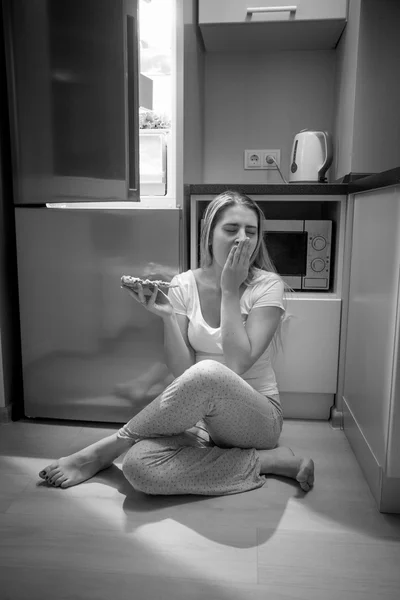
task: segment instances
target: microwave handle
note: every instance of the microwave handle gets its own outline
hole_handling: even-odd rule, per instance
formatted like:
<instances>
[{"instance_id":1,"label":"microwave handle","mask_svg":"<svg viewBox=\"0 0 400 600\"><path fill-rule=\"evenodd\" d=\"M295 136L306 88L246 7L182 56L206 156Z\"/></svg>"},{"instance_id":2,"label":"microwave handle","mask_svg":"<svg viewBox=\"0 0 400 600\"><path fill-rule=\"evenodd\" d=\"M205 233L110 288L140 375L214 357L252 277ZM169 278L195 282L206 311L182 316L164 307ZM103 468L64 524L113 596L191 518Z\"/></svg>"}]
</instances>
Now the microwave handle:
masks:
<instances>
[{"instance_id":1,"label":"microwave handle","mask_svg":"<svg viewBox=\"0 0 400 600\"><path fill-rule=\"evenodd\" d=\"M318 179L321 183L325 181L325 174L332 162L333 156L332 137L330 133L326 131L317 132L317 137L322 137L324 142L325 148L325 160L318 172Z\"/></svg>"}]
</instances>

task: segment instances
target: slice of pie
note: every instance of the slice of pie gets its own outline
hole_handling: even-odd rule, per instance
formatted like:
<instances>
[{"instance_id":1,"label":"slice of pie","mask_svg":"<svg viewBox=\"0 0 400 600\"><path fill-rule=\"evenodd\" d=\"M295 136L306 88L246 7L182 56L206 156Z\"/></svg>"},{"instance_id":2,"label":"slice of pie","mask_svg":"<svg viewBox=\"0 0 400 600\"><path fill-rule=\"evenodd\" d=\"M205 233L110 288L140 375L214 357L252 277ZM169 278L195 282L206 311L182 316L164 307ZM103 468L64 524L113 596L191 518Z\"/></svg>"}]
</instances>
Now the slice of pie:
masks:
<instances>
[{"instance_id":1,"label":"slice of pie","mask_svg":"<svg viewBox=\"0 0 400 600\"><path fill-rule=\"evenodd\" d=\"M167 289L171 287L180 287L176 285L172 285L168 282L161 280L156 280L144 279L131 276L125 275L121 277L121 285L125 287L133 289L135 292L137 289L137 284L141 284L145 295L151 295L154 291L154 286L157 285L160 293L164 294L162 288Z\"/></svg>"}]
</instances>

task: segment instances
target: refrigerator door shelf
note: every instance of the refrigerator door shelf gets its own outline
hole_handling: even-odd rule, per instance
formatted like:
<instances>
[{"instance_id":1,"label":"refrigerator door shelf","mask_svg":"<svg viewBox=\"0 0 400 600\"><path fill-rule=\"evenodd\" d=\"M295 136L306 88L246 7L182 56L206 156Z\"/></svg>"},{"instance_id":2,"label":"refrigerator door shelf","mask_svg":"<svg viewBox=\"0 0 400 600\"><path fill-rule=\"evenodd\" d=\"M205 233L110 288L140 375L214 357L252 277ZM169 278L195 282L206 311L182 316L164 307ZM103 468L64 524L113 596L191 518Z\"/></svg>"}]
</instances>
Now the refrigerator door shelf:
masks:
<instances>
[{"instance_id":1,"label":"refrigerator door shelf","mask_svg":"<svg viewBox=\"0 0 400 600\"><path fill-rule=\"evenodd\" d=\"M112 422L125 422L144 406L139 402L134 405L126 392L127 387L135 390L135 379L163 360L163 321L142 307L120 285L121 276L127 274L158 279L170 279L181 270L180 252L181 244L181 215L179 210L143 210L134 212L125 210L94 210L91 205L89 210L53 210L17 207L15 211L16 223L24 398L25 416L33 417Z\"/></svg>"},{"instance_id":2,"label":"refrigerator door shelf","mask_svg":"<svg viewBox=\"0 0 400 600\"><path fill-rule=\"evenodd\" d=\"M141 194L144 196L164 196L167 192L167 142L169 131L145 129L140 131L139 136L139 143L140 161L139 165Z\"/></svg>"}]
</instances>

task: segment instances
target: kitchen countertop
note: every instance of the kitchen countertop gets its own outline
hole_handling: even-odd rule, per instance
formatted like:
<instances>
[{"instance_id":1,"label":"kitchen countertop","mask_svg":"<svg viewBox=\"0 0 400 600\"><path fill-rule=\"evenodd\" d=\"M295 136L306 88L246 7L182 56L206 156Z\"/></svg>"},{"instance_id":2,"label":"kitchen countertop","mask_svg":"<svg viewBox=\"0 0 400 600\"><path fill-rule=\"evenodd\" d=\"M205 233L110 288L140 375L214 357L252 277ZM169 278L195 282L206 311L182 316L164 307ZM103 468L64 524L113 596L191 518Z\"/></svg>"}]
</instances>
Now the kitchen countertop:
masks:
<instances>
[{"instance_id":1,"label":"kitchen countertop","mask_svg":"<svg viewBox=\"0 0 400 600\"><path fill-rule=\"evenodd\" d=\"M341 182L322 184L234 184L218 184L214 183L190 184L185 184L185 196L196 195L217 195L227 190L233 190L252 195L256 194L265 195L345 195L400 184L400 166L389 170L374 174L361 174L351 173L344 177Z\"/></svg>"},{"instance_id":2,"label":"kitchen countertop","mask_svg":"<svg viewBox=\"0 0 400 600\"><path fill-rule=\"evenodd\" d=\"M282 195L331 195L342 194L346 195L348 192L348 183L322 184L231 184L213 184L191 184L187 185L185 191L190 195L217 195L225 191L230 190L238 191L245 194Z\"/></svg>"},{"instance_id":3,"label":"kitchen countertop","mask_svg":"<svg viewBox=\"0 0 400 600\"><path fill-rule=\"evenodd\" d=\"M375 189L386 187L398 184L400 184L400 166L392 169L361 178L348 184L348 193L353 193Z\"/></svg>"}]
</instances>

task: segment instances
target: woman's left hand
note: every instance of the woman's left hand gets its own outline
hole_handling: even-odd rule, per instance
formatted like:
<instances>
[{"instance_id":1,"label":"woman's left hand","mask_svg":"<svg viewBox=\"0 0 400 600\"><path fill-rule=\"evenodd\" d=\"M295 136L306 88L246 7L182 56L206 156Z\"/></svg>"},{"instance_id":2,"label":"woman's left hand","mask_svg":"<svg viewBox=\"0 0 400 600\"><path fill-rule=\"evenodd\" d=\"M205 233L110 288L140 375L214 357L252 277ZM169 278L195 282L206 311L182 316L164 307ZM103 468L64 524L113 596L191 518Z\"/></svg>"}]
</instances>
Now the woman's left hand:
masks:
<instances>
[{"instance_id":1,"label":"woman's left hand","mask_svg":"<svg viewBox=\"0 0 400 600\"><path fill-rule=\"evenodd\" d=\"M230 251L221 274L221 287L222 291L235 292L239 290L241 284L244 282L248 275L250 263L250 239L246 238L233 246Z\"/></svg>"}]
</instances>

